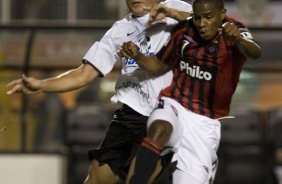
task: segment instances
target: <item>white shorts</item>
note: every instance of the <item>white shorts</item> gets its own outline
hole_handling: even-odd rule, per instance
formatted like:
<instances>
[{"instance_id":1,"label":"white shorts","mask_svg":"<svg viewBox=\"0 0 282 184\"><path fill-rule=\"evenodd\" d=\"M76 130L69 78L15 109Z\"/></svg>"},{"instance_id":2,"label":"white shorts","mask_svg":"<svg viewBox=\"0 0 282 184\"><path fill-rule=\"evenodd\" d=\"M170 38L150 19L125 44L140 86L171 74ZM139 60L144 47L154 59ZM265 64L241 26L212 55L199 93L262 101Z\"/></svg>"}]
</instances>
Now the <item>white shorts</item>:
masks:
<instances>
[{"instance_id":1,"label":"white shorts","mask_svg":"<svg viewBox=\"0 0 282 184\"><path fill-rule=\"evenodd\" d=\"M219 121L211 118L194 113L190 111L174 100L166 97L161 97L164 103L162 108L158 108L153 111L148 121L148 127L156 120L164 120L169 122L172 124L173 128L172 134L166 146L171 147L174 154L172 161L177 161L177 170L173 174L173 184L185 184L189 183L198 184L211 184L214 178L217 166L217 157L216 153L220 142L220 133L221 126Z\"/></svg>"}]
</instances>

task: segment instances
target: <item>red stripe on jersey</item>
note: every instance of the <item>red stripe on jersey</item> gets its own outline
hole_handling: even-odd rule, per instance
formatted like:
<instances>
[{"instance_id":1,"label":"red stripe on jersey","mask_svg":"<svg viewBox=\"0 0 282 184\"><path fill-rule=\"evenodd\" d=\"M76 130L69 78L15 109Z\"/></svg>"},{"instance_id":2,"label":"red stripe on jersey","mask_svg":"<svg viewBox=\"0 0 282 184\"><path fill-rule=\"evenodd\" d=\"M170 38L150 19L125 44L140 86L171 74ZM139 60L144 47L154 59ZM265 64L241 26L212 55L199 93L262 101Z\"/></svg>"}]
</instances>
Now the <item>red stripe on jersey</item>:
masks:
<instances>
[{"instance_id":1,"label":"red stripe on jersey","mask_svg":"<svg viewBox=\"0 0 282 184\"><path fill-rule=\"evenodd\" d=\"M205 98L203 104L207 104L208 107L204 107L204 108L203 110L205 115L210 117L214 117L213 111L212 113L210 110L211 109L210 106L214 105L209 103L210 99L210 98L214 98L214 96L210 95L209 94L209 98ZM212 87L212 85L205 85L204 88L205 91L210 92Z\"/></svg>"},{"instance_id":2,"label":"red stripe on jersey","mask_svg":"<svg viewBox=\"0 0 282 184\"><path fill-rule=\"evenodd\" d=\"M174 65L174 63L173 62L178 59L178 54L176 53L179 53L179 49L176 47L177 41L182 40L182 39L178 37L183 30L184 28L181 29L176 31L175 34L173 34L171 39L169 40L174 40L172 43L171 41L167 44L166 48L166 52L163 53L164 49L164 48L160 50L159 55L160 53L162 54L162 58L165 62L167 64ZM171 53L174 53L174 55L169 54Z\"/></svg>"}]
</instances>

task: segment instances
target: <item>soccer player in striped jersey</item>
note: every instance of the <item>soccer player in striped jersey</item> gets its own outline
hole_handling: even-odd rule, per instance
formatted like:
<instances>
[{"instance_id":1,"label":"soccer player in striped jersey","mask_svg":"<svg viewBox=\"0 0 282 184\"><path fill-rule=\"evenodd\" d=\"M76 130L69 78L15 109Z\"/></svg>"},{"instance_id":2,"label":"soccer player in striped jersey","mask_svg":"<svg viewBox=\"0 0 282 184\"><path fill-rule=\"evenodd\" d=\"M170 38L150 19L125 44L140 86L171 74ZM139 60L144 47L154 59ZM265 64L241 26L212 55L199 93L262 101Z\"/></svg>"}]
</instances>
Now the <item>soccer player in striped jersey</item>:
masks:
<instances>
[{"instance_id":1,"label":"soccer player in striped jersey","mask_svg":"<svg viewBox=\"0 0 282 184\"><path fill-rule=\"evenodd\" d=\"M184 20L191 15L191 5L183 1L177 0L167 0L160 3L156 0L126 0L129 9L131 13L121 20L116 22L107 32L100 41L95 42L85 55L81 66L75 69L66 72L58 76L41 80L25 76L8 84L9 89L8 94L19 92L30 94L41 92L51 93L69 91L83 87L98 77L102 77L108 74L113 68L116 62L120 59L117 54L118 50L124 42L131 40L142 48L142 52L147 55L151 55L157 53L167 41L170 36L170 32L179 20ZM125 178L127 173L132 152L134 155L136 145L141 142L146 133L146 123L149 115L158 101L158 95L160 90L168 86L172 78L172 73L167 73L163 76L152 78L151 74L139 67L133 59L122 59L122 74L116 82L116 93L111 100L115 103L121 104L120 108L116 110L115 114L108 128L105 136L99 148L89 150L89 156L92 163L85 184L110 184L119 183L120 178ZM153 25L148 27L148 23Z\"/></svg>"},{"instance_id":2,"label":"soccer player in striped jersey","mask_svg":"<svg viewBox=\"0 0 282 184\"><path fill-rule=\"evenodd\" d=\"M232 96L235 91L243 65L248 57L256 59L260 57L261 53L260 48L247 28L241 23L227 16L223 0L195 0L193 3L193 16L189 19L178 24L174 30L170 41L154 56L146 56L138 51L137 46L131 42L124 43L119 53L120 56L134 59L142 67L157 76L171 70L173 71L173 79L170 86L161 91L159 104L149 117L148 124L148 134L143 140L131 169L134 174L127 175L127 183L133 184L146 183L146 177L144 177L144 170L155 165L165 146L171 147L174 152L173 161L177 162L177 168L173 175L173 184L207 184L212 183L216 171L217 157L216 152L218 148L220 140L220 124L219 119L228 116Z\"/></svg>"}]
</instances>

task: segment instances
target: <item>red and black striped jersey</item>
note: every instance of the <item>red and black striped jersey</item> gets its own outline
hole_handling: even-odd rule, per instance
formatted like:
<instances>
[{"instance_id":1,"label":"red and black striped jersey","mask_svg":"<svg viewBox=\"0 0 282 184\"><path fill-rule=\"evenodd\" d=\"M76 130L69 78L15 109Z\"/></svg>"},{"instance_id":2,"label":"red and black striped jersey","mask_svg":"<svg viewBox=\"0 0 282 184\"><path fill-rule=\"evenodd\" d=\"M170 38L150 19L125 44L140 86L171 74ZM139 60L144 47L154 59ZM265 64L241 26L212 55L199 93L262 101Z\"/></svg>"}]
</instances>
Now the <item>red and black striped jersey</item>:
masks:
<instances>
[{"instance_id":1,"label":"red and black striped jersey","mask_svg":"<svg viewBox=\"0 0 282 184\"><path fill-rule=\"evenodd\" d=\"M214 38L208 41L201 39L193 23L193 19L189 19L179 23L176 27L169 42L161 50L156 56L164 63L173 66L173 79L171 85L161 91L160 96L166 96L174 99L188 109L196 113L213 118L223 117L229 114L231 100L236 88L242 68L246 58L240 50L238 46L232 42L225 39L221 34L217 34ZM252 39L252 35L244 25L234 19L227 17L226 21L234 23L240 30L242 36Z\"/></svg>"}]
</instances>

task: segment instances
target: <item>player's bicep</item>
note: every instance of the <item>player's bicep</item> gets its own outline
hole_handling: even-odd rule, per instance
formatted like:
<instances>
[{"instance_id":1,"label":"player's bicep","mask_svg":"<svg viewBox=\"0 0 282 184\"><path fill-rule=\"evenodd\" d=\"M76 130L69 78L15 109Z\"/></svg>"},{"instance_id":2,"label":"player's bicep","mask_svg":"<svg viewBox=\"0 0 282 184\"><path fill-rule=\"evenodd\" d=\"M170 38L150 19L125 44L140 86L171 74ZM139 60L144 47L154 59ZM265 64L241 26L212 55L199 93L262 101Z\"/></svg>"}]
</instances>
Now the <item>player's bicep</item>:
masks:
<instances>
[{"instance_id":1,"label":"player's bicep","mask_svg":"<svg viewBox=\"0 0 282 184\"><path fill-rule=\"evenodd\" d=\"M239 28L241 38L243 38L243 42L242 40L240 45L239 43L239 48L241 52L242 53L247 57L256 58L260 57L261 53L261 49L259 45L255 40L251 33L247 28L244 27L242 28L243 27Z\"/></svg>"}]
</instances>

